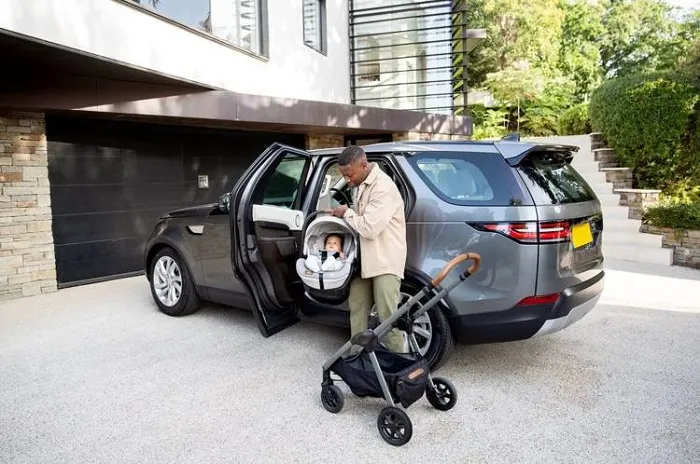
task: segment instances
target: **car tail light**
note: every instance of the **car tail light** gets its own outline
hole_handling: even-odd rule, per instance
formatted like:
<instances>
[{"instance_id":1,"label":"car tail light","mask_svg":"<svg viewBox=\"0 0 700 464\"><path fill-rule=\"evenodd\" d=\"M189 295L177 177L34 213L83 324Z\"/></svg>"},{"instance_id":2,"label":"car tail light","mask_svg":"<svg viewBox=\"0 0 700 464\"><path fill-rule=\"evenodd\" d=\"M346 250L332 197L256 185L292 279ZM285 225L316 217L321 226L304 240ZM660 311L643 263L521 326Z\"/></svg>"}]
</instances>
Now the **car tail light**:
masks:
<instances>
[{"instance_id":1,"label":"car tail light","mask_svg":"<svg viewBox=\"0 0 700 464\"><path fill-rule=\"evenodd\" d=\"M554 243L568 241L570 237L570 223L567 221L555 221L553 222L521 222L491 223L469 224L473 227L479 230L494 232L499 233L512 239L522 243Z\"/></svg>"},{"instance_id":2,"label":"car tail light","mask_svg":"<svg viewBox=\"0 0 700 464\"><path fill-rule=\"evenodd\" d=\"M544 304L553 303L558 299L559 295L558 293L554 293L556 294L539 295L527 297L518 302L516 306L528 306Z\"/></svg>"}]
</instances>

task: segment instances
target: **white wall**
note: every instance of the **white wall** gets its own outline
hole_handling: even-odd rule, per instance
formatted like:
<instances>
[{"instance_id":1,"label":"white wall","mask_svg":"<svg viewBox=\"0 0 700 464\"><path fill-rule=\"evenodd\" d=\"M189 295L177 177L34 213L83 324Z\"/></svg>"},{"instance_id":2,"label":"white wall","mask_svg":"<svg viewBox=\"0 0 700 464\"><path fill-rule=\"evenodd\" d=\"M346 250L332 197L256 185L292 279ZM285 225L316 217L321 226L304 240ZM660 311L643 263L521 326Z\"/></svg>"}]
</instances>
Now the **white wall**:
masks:
<instances>
[{"instance_id":1,"label":"white wall","mask_svg":"<svg viewBox=\"0 0 700 464\"><path fill-rule=\"evenodd\" d=\"M302 2L298 0L268 0L268 25L269 61L263 61L153 16L119 0L0 0L0 28L179 78L242 93L343 103L350 103L348 25L347 0L327 0L327 57L303 44Z\"/></svg>"}]
</instances>

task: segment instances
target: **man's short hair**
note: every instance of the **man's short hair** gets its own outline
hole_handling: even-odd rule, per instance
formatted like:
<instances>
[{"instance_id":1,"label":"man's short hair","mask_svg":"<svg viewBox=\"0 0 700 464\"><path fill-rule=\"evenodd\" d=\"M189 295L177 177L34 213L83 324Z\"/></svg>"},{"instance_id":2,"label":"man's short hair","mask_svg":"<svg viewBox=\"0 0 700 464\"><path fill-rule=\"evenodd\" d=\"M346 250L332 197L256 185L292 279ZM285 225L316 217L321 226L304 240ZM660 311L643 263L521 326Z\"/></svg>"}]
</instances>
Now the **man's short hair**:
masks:
<instances>
[{"instance_id":1,"label":"man's short hair","mask_svg":"<svg viewBox=\"0 0 700 464\"><path fill-rule=\"evenodd\" d=\"M343 150L340 154L338 160L338 164L341 166L346 166L354 163L366 156L364 150L360 146L354 145L350 145Z\"/></svg>"}]
</instances>

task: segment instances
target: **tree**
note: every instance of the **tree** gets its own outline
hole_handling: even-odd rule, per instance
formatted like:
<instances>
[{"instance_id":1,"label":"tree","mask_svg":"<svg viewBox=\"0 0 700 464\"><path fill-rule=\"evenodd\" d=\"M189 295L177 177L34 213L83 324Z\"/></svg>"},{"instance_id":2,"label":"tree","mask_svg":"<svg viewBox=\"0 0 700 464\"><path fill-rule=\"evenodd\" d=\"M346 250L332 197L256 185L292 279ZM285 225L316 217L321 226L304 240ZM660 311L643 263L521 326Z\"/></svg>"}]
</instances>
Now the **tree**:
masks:
<instances>
[{"instance_id":1,"label":"tree","mask_svg":"<svg viewBox=\"0 0 700 464\"><path fill-rule=\"evenodd\" d=\"M660 64L664 64L664 56L675 36L678 24L672 17L673 9L662 0L606 0L607 7L602 19L605 32L600 43L601 63L605 77L623 76L657 70Z\"/></svg>"},{"instance_id":2,"label":"tree","mask_svg":"<svg viewBox=\"0 0 700 464\"><path fill-rule=\"evenodd\" d=\"M598 43L605 33L602 18L605 8L599 3L592 3L585 0L562 0L561 5L565 15L562 25L562 40L559 52L558 67L564 76L569 76L575 85L574 95L578 101L587 101L591 93L601 82L603 74L600 64L601 56Z\"/></svg>"},{"instance_id":3,"label":"tree","mask_svg":"<svg viewBox=\"0 0 700 464\"><path fill-rule=\"evenodd\" d=\"M515 119L515 130L520 131L521 113L521 104L524 99L533 99L541 93L545 84L545 79L543 74L540 70L524 68L516 69L511 68L504 70L489 74L485 83L486 87L500 104L508 109L508 128L513 125L512 120ZM510 116L515 106L515 117Z\"/></svg>"},{"instance_id":4,"label":"tree","mask_svg":"<svg viewBox=\"0 0 700 464\"><path fill-rule=\"evenodd\" d=\"M469 81L471 87L480 87L485 81L489 73L509 70L516 62L526 62L532 67L540 69L549 74L554 73L561 40L561 24L564 17L563 11L559 6L559 0L474 0L469 2L468 23L471 28L487 28L487 40L470 57L469 72L470 76Z\"/></svg>"}]
</instances>

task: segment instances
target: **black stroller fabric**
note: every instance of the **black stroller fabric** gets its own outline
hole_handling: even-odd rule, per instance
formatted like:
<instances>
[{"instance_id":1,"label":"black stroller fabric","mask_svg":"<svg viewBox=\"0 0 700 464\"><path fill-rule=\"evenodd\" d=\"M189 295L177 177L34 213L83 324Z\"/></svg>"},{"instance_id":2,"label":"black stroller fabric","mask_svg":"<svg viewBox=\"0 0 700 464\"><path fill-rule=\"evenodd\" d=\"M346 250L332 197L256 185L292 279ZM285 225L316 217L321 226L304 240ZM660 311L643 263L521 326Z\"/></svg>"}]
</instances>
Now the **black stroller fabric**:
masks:
<instances>
[{"instance_id":1,"label":"black stroller fabric","mask_svg":"<svg viewBox=\"0 0 700 464\"><path fill-rule=\"evenodd\" d=\"M405 409L423 396L428 382L429 364L422 356L408 353L396 354L380 346L375 351L383 375L386 380L394 402L400 402ZM368 352L364 351L349 358L340 358L329 368L340 376L354 394L359 397L375 397L380 398L384 396L376 373L372 365Z\"/></svg>"}]
</instances>

